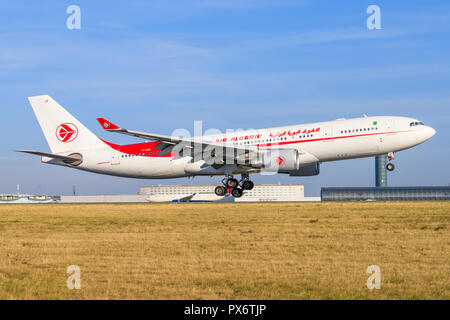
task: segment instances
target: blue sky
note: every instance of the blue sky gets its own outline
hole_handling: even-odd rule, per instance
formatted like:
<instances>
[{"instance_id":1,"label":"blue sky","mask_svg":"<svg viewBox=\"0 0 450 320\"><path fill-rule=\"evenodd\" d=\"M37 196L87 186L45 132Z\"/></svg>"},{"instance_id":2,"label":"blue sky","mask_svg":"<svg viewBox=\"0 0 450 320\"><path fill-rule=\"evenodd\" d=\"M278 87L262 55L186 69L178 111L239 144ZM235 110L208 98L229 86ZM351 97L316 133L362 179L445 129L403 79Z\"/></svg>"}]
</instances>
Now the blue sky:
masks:
<instances>
[{"instance_id":1,"label":"blue sky","mask_svg":"<svg viewBox=\"0 0 450 320\"><path fill-rule=\"evenodd\" d=\"M80 194L138 193L139 186L153 184L181 184L218 183L220 178L204 178L165 180L139 180L102 176L65 168L41 164L37 157L13 153L14 149L49 150L26 97L48 93L102 139L122 144L140 142L137 138L119 136L102 131L95 119L100 115L129 129L167 134L178 128L193 130L193 120L202 120L204 129L253 128L331 120L343 117L357 117L363 114L411 116L420 119L437 130L436 137L421 146L399 153L396 158L397 171L388 175L389 185L448 185L450 178L449 160L450 118L450 3L446 1L391 1L235 0L150 1L0 1L0 94L2 98L0 124L0 193L14 192L18 183L24 193L71 194L73 184ZM307 195L318 195L321 186L374 186L374 159L361 159L323 164L319 177L254 176L256 183L304 183ZM381 30L368 30L366 9L371 3L381 7ZM76 3L81 9L81 30L68 30L66 7Z\"/></svg>"}]
</instances>

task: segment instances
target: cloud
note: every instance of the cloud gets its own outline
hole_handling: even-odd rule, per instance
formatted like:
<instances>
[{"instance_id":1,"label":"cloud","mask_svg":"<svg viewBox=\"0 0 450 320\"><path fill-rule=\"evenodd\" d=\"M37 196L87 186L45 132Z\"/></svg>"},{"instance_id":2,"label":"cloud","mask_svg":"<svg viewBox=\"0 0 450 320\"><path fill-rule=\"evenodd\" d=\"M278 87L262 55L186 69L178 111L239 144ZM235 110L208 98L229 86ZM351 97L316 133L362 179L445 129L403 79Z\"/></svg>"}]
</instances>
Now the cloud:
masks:
<instances>
[{"instance_id":1,"label":"cloud","mask_svg":"<svg viewBox=\"0 0 450 320\"><path fill-rule=\"evenodd\" d=\"M330 30L314 30L269 37L266 35L249 35L247 40L241 40L229 45L216 50L217 54L229 53L236 51L242 52L245 51L267 51L279 49L284 49L291 47L311 46L330 43L338 43L362 40L391 39L399 38L411 34L411 31L393 30L382 30L372 31L361 29L334 29Z\"/></svg>"}]
</instances>

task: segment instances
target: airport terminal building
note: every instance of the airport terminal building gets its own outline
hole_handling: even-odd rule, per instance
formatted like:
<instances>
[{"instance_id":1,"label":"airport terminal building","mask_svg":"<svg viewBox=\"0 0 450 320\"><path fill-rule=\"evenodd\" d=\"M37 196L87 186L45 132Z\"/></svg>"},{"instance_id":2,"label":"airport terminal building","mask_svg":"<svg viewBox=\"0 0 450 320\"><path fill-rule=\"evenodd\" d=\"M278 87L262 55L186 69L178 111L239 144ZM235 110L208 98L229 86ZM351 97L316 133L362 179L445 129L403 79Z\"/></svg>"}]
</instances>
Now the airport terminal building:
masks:
<instances>
[{"instance_id":1,"label":"airport terminal building","mask_svg":"<svg viewBox=\"0 0 450 320\"><path fill-rule=\"evenodd\" d=\"M93 195L61 196L61 203L141 203L174 202L273 202L287 202L310 201L320 201L320 197L308 198L304 197L304 186L300 184L283 185L279 184L265 184L261 185L255 185L252 190L246 190L241 198L235 198L231 196L220 197L215 194L214 190L217 185L160 185L144 186L140 188L139 194L119 195Z\"/></svg>"},{"instance_id":2,"label":"airport terminal building","mask_svg":"<svg viewBox=\"0 0 450 320\"><path fill-rule=\"evenodd\" d=\"M347 188L321 188L321 195L322 201L446 201L450 200L450 186L419 186L415 187L386 187L364 188L357 187Z\"/></svg>"},{"instance_id":3,"label":"airport terminal building","mask_svg":"<svg viewBox=\"0 0 450 320\"><path fill-rule=\"evenodd\" d=\"M229 199L232 201L237 202L281 202L306 201L304 194L304 186L299 184L286 185L276 184L264 184L262 185L255 185L253 189L245 191L242 197ZM173 199L182 198L184 195L195 194L191 201L216 201L220 200L220 197L216 196L214 192L215 185L171 185L167 186L160 185L156 186L143 186L140 190L140 195L146 195L156 197L163 197L168 199L173 198Z\"/></svg>"}]
</instances>

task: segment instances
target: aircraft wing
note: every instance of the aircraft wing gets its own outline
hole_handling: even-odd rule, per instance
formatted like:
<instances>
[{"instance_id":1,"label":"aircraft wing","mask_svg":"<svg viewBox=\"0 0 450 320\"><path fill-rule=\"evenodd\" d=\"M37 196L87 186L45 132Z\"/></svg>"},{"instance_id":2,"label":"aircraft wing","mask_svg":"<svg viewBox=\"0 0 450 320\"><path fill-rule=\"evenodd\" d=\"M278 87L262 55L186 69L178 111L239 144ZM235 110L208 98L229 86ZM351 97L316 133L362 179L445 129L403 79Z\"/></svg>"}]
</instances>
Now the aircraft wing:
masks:
<instances>
[{"instance_id":1,"label":"aircraft wing","mask_svg":"<svg viewBox=\"0 0 450 320\"><path fill-rule=\"evenodd\" d=\"M164 153L165 150L170 151L172 146L179 145L189 148L193 151L209 149L221 150L223 157L230 155L235 159L239 157L249 157L250 154L255 155L259 152L259 148L255 146L238 146L228 143L218 143L211 141L204 140L200 138L195 138L189 139L171 136L149 133L134 131L122 128L117 126L103 118L97 118L98 121L106 131L121 133L145 139L156 141L160 141L160 144L156 147Z\"/></svg>"},{"instance_id":2,"label":"aircraft wing","mask_svg":"<svg viewBox=\"0 0 450 320\"><path fill-rule=\"evenodd\" d=\"M194 193L192 194L179 199L179 202L188 202L193 198L196 193Z\"/></svg>"},{"instance_id":3,"label":"aircraft wing","mask_svg":"<svg viewBox=\"0 0 450 320\"><path fill-rule=\"evenodd\" d=\"M157 134L148 133L128 130L117 126L107 120L103 118L97 118L97 120L103 128L107 131L120 133L129 135L150 140L154 140L163 142L169 144L174 145L183 141L182 139L175 137Z\"/></svg>"}]
</instances>

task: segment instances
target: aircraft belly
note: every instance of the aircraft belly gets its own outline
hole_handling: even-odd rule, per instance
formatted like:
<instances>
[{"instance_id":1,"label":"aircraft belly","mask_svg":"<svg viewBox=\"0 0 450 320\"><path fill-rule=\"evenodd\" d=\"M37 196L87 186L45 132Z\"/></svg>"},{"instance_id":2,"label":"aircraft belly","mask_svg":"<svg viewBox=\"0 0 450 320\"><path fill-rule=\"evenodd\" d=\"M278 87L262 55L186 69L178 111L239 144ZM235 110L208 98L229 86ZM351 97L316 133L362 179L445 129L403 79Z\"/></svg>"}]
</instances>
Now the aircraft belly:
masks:
<instances>
[{"instance_id":1,"label":"aircraft belly","mask_svg":"<svg viewBox=\"0 0 450 320\"><path fill-rule=\"evenodd\" d=\"M84 157L89 160L78 167L78 169L99 173L116 176L138 178L154 178L177 177L178 175L174 174L171 168L171 162L170 158L138 157L120 158L120 163L111 164L110 154L108 152L108 157L96 155L98 156Z\"/></svg>"}]
</instances>

